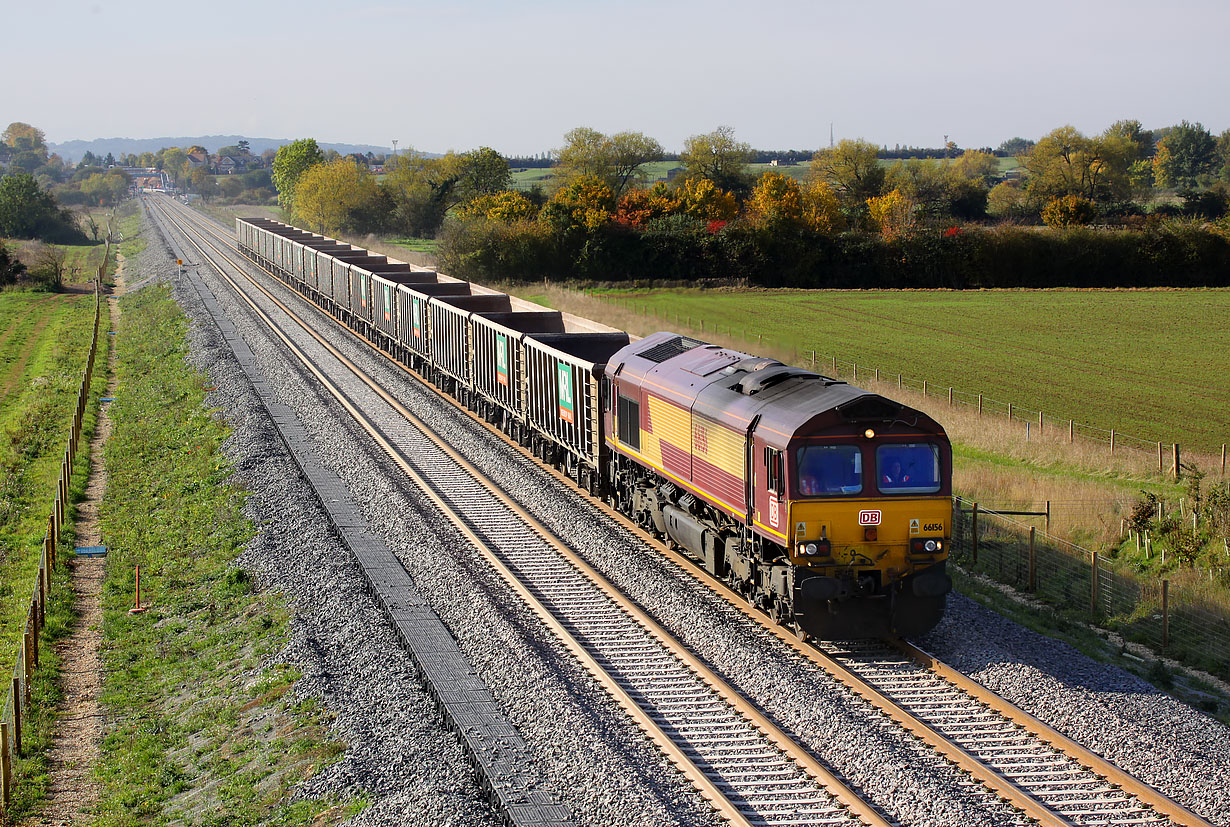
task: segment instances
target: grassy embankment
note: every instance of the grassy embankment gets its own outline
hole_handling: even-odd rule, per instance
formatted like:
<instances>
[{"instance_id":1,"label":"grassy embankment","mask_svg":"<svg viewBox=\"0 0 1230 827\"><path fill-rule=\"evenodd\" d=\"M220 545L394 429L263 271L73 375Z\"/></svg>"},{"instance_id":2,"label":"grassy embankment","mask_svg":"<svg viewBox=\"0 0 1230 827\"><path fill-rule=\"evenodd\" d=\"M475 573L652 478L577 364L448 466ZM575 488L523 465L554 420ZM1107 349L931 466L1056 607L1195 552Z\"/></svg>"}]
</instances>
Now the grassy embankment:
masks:
<instances>
[{"instance_id":1,"label":"grassy embankment","mask_svg":"<svg viewBox=\"0 0 1230 827\"><path fill-rule=\"evenodd\" d=\"M12 669L23 631L61 463L90 340L94 308L94 296L10 291L0 293L0 669ZM34 702L23 731L25 756L14 761L16 786L11 814L20 815L44 794L48 782L46 755L54 725L54 708L60 696L54 681L61 667L50 645L65 635L72 620L72 592L67 586L63 553L59 569L52 575L46 626L43 633L40 665L32 685ZM96 425L96 410L106 366L98 359L81 442L87 445ZM88 466L88 451L77 452L70 502L82 498ZM73 529L71 509L59 540L61 549L71 548ZM7 685L0 698L8 696Z\"/></svg>"},{"instance_id":2,"label":"grassy embankment","mask_svg":"<svg viewBox=\"0 0 1230 827\"><path fill-rule=\"evenodd\" d=\"M328 713L291 693L296 671L271 660L288 638L290 613L282 597L258 590L249 574L234 563L254 529L242 514L243 492L228 482L232 467L220 451L228 429L203 405L205 378L184 364L186 321L163 287L152 286L122 299L123 314L118 342L119 390L111 411L116 426L105 455L110 477L102 512L102 533L109 550L103 595L106 674L103 700L109 723L98 772L104 790L95 826L186 822L201 824L328 824L354 813L358 806L315 800L290 802L287 795L296 783L339 754L342 746L327 737ZM130 615L136 565L141 566L143 599L152 606L145 615Z\"/></svg>"}]
</instances>

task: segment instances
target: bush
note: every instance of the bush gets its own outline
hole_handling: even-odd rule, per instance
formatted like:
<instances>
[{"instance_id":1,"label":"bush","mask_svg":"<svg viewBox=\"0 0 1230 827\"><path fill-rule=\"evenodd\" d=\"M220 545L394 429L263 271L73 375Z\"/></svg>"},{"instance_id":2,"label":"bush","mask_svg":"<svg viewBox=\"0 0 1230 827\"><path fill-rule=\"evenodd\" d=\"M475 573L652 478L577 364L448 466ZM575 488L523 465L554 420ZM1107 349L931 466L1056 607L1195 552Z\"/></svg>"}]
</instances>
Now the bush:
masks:
<instances>
[{"instance_id":1,"label":"bush","mask_svg":"<svg viewBox=\"0 0 1230 827\"><path fill-rule=\"evenodd\" d=\"M14 256L4 244L0 242L0 287L13 284L23 275L26 269L24 264Z\"/></svg>"},{"instance_id":2,"label":"bush","mask_svg":"<svg viewBox=\"0 0 1230 827\"><path fill-rule=\"evenodd\" d=\"M1041 215L1043 223L1052 228L1062 228L1087 224L1092 222L1097 215L1097 208L1091 200L1072 195L1051 200L1043 209Z\"/></svg>"}]
</instances>

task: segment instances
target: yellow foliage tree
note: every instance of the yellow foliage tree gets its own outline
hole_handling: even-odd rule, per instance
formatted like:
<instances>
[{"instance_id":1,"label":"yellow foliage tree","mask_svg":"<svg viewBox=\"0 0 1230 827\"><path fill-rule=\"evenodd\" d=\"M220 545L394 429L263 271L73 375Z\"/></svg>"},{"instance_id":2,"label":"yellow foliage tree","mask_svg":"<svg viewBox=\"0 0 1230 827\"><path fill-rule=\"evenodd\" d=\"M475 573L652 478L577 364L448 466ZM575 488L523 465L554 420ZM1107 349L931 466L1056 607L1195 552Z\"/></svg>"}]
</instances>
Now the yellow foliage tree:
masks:
<instances>
[{"instance_id":1,"label":"yellow foliage tree","mask_svg":"<svg viewBox=\"0 0 1230 827\"><path fill-rule=\"evenodd\" d=\"M886 240L891 240L898 237L908 230L912 222L913 206L907 198L897 188L883 195L866 199L870 217Z\"/></svg>"},{"instance_id":2,"label":"yellow foliage tree","mask_svg":"<svg viewBox=\"0 0 1230 827\"><path fill-rule=\"evenodd\" d=\"M575 179L557 191L539 214L557 232L594 232L610 221L615 208L615 200L610 188L601 180L592 176L582 176Z\"/></svg>"},{"instance_id":3,"label":"yellow foliage tree","mask_svg":"<svg viewBox=\"0 0 1230 827\"><path fill-rule=\"evenodd\" d=\"M804 211L802 193L798 184L794 179L777 172L770 171L762 175L756 183L746 203L748 218L754 223L765 225L802 224Z\"/></svg>"},{"instance_id":4,"label":"yellow foliage tree","mask_svg":"<svg viewBox=\"0 0 1230 827\"><path fill-rule=\"evenodd\" d=\"M339 158L330 162L310 167L300 177L296 185L294 207L295 214L309 226L314 227L320 232L334 232L345 228L351 213L376 195L376 184L365 168L343 158Z\"/></svg>"},{"instance_id":5,"label":"yellow foliage tree","mask_svg":"<svg viewBox=\"0 0 1230 827\"><path fill-rule=\"evenodd\" d=\"M804 223L814 230L827 235L840 232L846 228L847 220L841 208L840 200L835 192L823 181L813 181L801 188Z\"/></svg>"},{"instance_id":6,"label":"yellow foliage tree","mask_svg":"<svg viewBox=\"0 0 1230 827\"><path fill-rule=\"evenodd\" d=\"M733 194L720 188L711 179L696 177L686 179L678 191L680 205L684 213L706 221L730 221L738 215L738 202Z\"/></svg>"},{"instance_id":7,"label":"yellow foliage tree","mask_svg":"<svg viewBox=\"0 0 1230 827\"><path fill-rule=\"evenodd\" d=\"M506 190L479 196L457 211L463 217L482 217L487 219L511 223L516 221L532 219L538 212L536 205L520 192Z\"/></svg>"}]
</instances>

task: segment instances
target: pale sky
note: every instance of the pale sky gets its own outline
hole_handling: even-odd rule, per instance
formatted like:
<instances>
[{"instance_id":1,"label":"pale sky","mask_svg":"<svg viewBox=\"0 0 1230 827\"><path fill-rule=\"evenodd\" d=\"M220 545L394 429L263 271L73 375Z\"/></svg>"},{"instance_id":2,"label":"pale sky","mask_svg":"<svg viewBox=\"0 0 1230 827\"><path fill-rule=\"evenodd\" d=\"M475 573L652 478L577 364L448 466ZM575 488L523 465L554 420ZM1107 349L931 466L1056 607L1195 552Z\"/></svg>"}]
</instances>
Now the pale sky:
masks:
<instances>
[{"instance_id":1,"label":"pale sky","mask_svg":"<svg viewBox=\"0 0 1230 827\"><path fill-rule=\"evenodd\" d=\"M1230 4L1222 0L1041 0L971 3L684 0L401 2L299 0L189 3L161 0L11 0L0 11L3 62L0 74L0 126L22 120L44 129L49 140L225 134L371 144L436 152L488 145L507 155L536 153L560 146L564 132L582 124L604 132L639 131L678 151L686 137L730 124L739 139L763 149L814 149L828 144L829 134L889 145L941 146L944 134L963 147L995 146L1014 135L1034 139L1065 123L1093 135L1119 119L1134 118L1150 128L1197 120L1216 133L1230 127Z\"/></svg>"}]
</instances>

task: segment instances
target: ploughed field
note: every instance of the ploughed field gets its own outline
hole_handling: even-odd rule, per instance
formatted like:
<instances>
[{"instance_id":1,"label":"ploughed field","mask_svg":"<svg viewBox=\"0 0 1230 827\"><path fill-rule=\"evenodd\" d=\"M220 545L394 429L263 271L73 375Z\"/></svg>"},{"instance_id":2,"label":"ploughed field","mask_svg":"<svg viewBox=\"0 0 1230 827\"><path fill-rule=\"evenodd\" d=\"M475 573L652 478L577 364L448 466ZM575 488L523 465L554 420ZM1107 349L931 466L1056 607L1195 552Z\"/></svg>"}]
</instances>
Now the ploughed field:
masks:
<instances>
[{"instance_id":1,"label":"ploughed field","mask_svg":"<svg viewBox=\"0 0 1230 827\"><path fill-rule=\"evenodd\" d=\"M599 297L659 316L663 326L705 335L748 337L748 350L807 361L815 349L820 372L830 371L834 354L847 372L851 361L870 374L878 367L884 380L894 381L898 372L917 382L926 379L938 393L976 394L1031 410L1042 410L1047 418L1068 419L1151 441L1177 442L1187 449L1213 453L1230 440L1230 420L1224 404L1230 395L1230 290L1039 290L933 291L721 290L667 289L606 292Z\"/></svg>"}]
</instances>

